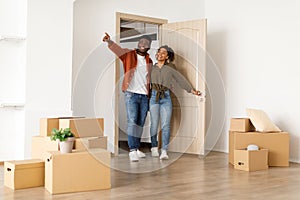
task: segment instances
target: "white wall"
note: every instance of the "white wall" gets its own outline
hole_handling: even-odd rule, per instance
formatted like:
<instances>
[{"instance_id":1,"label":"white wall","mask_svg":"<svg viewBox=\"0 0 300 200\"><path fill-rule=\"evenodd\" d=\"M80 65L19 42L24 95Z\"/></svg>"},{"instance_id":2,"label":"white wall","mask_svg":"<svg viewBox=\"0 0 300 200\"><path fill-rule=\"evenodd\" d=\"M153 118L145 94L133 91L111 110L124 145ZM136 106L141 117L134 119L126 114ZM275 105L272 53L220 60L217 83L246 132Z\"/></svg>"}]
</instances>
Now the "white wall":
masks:
<instances>
[{"instance_id":1,"label":"white wall","mask_svg":"<svg viewBox=\"0 0 300 200\"><path fill-rule=\"evenodd\" d=\"M26 40L13 39L3 40L0 39L0 104L24 104L25 100L25 80L26 58ZM13 107L8 107L4 108L0 106L0 161L23 158L24 150L24 137L25 133L24 129L25 123L25 116L23 107L16 109ZM27 4L26 0L2 0L0 3L0 38L24 38L26 35L26 24Z\"/></svg>"},{"instance_id":2,"label":"white wall","mask_svg":"<svg viewBox=\"0 0 300 200\"><path fill-rule=\"evenodd\" d=\"M112 145L114 142L114 118L113 114L114 104L114 84L115 78L114 55L107 49L107 45L102 42L102 37L104 36L104 32L108 32L113 38L116 31L115 27L116 25L115 13L120 12L159 18L167 19L171 22L195 19L199 19L204 17L204 1L194 0L189 0L182 2L176 2L176 7L174 1L170 0L161 1L157 0L146 1L130 0L124 0L120 1L116 0L107 1L101 0L77 0L74 4L74 37L73 60L73 103L72 107L75 115L96 116L105 118L105 132L109 137L109 147L112 152Z\"/></svg>"},{"instance_id":3,"label":"white wall","mask_svg":"<svg viewBox=\"0 0 300 200\"><path fill-rule=\"evenodd\" d=\"M25 103L25 109L0 108L0 119L1 123L0 130L0 161L8 160L29 158L31 153L31 136L39 134L39 120L41 117L60 116L69 116L72 114L71 109L71 87L72 65L72 47L73 25L73 0L5 0L0 2L0 35L9 37L14 36L21 36L27 38L24 40L14 40L0 41L0 84L0 103Z\"/></svg>"},{"instance_id":4,"label":"white wall","mask_svg":"<svg viewBox=\"0 0 300 200\"><path fill-rule=\"evenodd\" d=\"M104 32L115 34L115 12L121 12L167 19L171 22L207 17L208 21L208 51L218 67L225 83L226 99L226 122L219 142L215 149L226 152L228 148L228 129L230 117L245 116L245 110L248 106L265 110L276 124L282 129L289 132L291 137L290 160L300 162L300 132L298 124L300 109L297 109L300 96L297 92L300 86L298 79L300 61L296 58L300 47L300 26L299 15L300 2L296 0L281 1L277 0L254 1L222 0L207 0L204 7L204 1L191 0L176 4L172 0L161 1L155 0L141 3L136 0L111 1L97 0L77 0L74 5L74 15L73 86L75 90L73 97L75 114L81 115L105 117L105 130L108 135L113 135L113 118L114 70L113 55L101 41ZM27 60L26 73L22 62L16 65L21 73L13 74L21 78L15 80L27 90L15 86L17 92L7 91L11 98L26 100L25 113L21 110L0 110L1 132L10 131L10 136L18 140L17 144L10 143L10 139L1 137L0 161L5 156L16 158L29 157L31 136L38 134L39 118L43 116L56 115L71 115L71 80L73 19L72 6L73 0L28 0L28 19L26 24L26 11L27 1L23 0L6 1L0 1L0 35L26 35L26 26L28 30L28 35L26 41L18 44L17 53L10 53L10 58L18 57L25 62L24 54L28 54ZM0 42L0 55L7 55L7 47L13 49L10 44ZM7 63L0 62L3 73L8 73ZM23 43L29 45L26 50ZM25 119L26 123L17 123ZM109 141L113 142L113 138L109 137ZM22 131L25 124L25 132Z\"/></svg>"},{"instance_id":5,"label":"white wall","mask_svg":"<svg viewBox=\"0 0 300 200\"><path fill-rule=\"evenodd\" d=\"M28 31L27 40L27 56L26 79L26 102L25 113L26 123L25 128L26 132L25 141L25 157L30 157L31 137L39 134L39 120L41 117L62 116L69 116L72 114L71 109L71 87L72 61L73 15L73 0L28 0L28 16L27 27Z\"/></svg>"},{"instance_id":6,"label":"white wall","mask_svg":"<svg viewBox=\"0 0 300 200\"><path fill-rule=\"evenodd\" d=\"M300 2L297 0L282 1L278 0L253 1L239 0L207 0L205 3L205 14L208 19L208 51L218 66L224 79L226 94L227 115L226 126L216 149L223 151L227 151L228 147L228 131L230 117L245 116L245 109L249 107L261 109L265 111L270 117L281 129L290 133L290 160L300 162L300 128L299 123L300 111L299 107L300 97L300 81L299 77L300 71L300 61L298 57L300 50Z\"/></svg>"}]
</instances>

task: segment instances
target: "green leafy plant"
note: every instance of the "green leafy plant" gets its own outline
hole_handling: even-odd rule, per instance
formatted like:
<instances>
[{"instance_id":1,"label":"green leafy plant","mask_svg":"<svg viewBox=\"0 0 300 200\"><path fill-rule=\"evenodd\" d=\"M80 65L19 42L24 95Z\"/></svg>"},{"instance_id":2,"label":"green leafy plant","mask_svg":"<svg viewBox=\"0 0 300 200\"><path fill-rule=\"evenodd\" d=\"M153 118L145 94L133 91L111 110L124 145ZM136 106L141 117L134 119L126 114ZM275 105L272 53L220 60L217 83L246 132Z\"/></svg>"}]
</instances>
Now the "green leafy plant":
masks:
<instances>
[{"instance_id":1,"label":"green leafy plant","mask_svg":"<svg viewBox=\"0 0 300 200\"><path fill-rule=\"evenodd\" d=\"M53 128L53 131L52 129L50 139L53 140L57 140L57 139L62 142L63 140L64 142L67 138L71 137L74 137L74 135L71 131L70 128L61 129L59 130L55 128Z\"/></svg>"}]
</instances>

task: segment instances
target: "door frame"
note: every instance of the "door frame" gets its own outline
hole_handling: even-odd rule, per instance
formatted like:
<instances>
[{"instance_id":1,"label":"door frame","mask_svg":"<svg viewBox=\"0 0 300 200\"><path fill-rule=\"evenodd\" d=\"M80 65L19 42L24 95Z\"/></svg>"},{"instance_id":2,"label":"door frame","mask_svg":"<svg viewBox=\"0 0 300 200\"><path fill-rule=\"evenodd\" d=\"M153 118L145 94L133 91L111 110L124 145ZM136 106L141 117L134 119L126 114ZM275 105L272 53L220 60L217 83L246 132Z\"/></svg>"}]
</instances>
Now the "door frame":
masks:
<instances>
[{"instance_id":1,"label":"door frame","mask_svg":"<svg viewBox=\"0 0 300 200\"><path fill-rule=\"evenodd\" d=\"M117 44L120 44L120 24L121 20L128 20L144 22L153 24L157 24L159 27L159 31L158 38L159 42L161 37L160 30L160 25L168 23L168 20L164 19L150 17L131 14L125 13L116 12L116 37L115 39ZM114 155L118 157L119 151L119 105L118 107L119 101L119 93L117 92L115 95L115 107L114 105L115 110L114 117L115 115L114 126ZM115 60L115 91L120 91L119 90L119 84L118 84L120 76L120 65L118 61L118 57Z\"/></svg>"}]
</instances>

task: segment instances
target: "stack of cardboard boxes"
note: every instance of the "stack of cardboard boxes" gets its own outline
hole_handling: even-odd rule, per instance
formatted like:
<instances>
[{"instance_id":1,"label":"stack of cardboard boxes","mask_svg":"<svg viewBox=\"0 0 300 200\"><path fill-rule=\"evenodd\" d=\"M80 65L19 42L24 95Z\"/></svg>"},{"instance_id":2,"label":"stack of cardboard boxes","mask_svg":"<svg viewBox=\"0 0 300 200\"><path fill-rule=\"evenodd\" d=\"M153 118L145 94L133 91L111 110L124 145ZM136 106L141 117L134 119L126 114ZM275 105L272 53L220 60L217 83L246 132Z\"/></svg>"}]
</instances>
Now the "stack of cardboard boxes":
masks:
<instances>
[{"instance_id":1,"label":"stack of cardboard boxes","mask_svg":"<svg viewBox=\"0 0 300 200\"><path fill-rule=\"evenodd\" d=\"M59 129L70 128L72 133L74 134L76 138L74 144L74 150L86 150L92 148L100 148L107 149L107 136L104 136L103 132L104 128L104 122L103 118L41 118L40 121L40 135L32 137L31 153L31 157L40 159L45 160L46 158L47 151L59 151L59 146L57 141L51 141L50 138L51 132L53 128Z\"/></svg>"},{"instance_id":2,"label":"stack of cardboard boxes","mask_svg":"<svg viewBox=\"0 0 300 200\"><path fill-rule=\"evenodd\" d=\"M53 194L103 189L107 189L111 187L110 180L110 160L111 156L107 149L107 137L103 135L104 125L104 120L101 118L74 118L44 118L40 119L40 135L32 137L32 159L20 161L8 161L4 163L4 185L13 189L20 189L33 187L44 186L49 192ZM59 151L59 145L57 141L51 141L50 136L53 128L59 129L70 128L76 137L72 153L62 154Z\"/></svg>"},{"instance_id":3,"label":"stack of cardboard boxes","mask_svg":"<svg viewBox=\"0 0 300 200\"><path fill-rule=\"evenodd\" d=\"M249 118L232 118L230 123L229 140L229 163L233 165L235 169L243 170L248 171L254 171L268 169L268 166L279 166L283 167L289 166L289 134L286 132L255 132L255 129L251 122ZM247 147L252 144L256 145L261 149L253 151L248 151Z\"/></svg>"}]
</instances>

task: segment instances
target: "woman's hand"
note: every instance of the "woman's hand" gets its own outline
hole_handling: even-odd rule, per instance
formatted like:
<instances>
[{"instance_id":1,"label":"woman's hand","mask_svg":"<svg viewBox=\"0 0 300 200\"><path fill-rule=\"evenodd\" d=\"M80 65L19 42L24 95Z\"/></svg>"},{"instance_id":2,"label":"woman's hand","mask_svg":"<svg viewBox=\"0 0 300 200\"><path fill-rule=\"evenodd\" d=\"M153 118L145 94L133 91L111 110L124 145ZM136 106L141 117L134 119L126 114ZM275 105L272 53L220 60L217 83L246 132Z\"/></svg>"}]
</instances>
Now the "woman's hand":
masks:
<instances>
[{"instance_id":1,"label":"woman's hand","mask_svg":"<svg viewBox=\"0 0 300 200\"><path fill-rule=\"evenodd\" d=\"M193 89L192 88L191 93L197 96L201 96L202 94L202 92L201 91L197 91Z\"/></svg>"}]
</instances>

